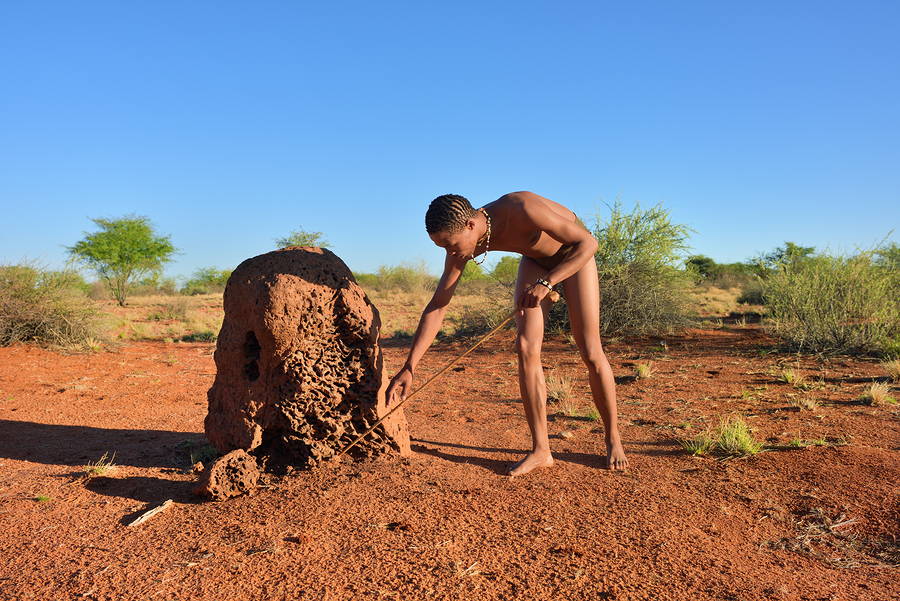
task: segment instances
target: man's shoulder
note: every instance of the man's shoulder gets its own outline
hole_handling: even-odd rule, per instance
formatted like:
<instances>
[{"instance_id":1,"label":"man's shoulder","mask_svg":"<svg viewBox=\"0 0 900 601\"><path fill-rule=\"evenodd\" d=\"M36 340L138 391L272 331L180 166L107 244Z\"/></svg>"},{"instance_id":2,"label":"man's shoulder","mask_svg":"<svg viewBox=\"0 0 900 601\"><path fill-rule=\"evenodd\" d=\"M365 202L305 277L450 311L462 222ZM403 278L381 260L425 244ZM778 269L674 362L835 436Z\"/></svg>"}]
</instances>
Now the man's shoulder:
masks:
<instances>
[{"instance_id":1,"label":"man's shoulder","mask_svg":"<svg viewBox=\"0 0 900 601\"><path fill-rule=\"evenodd\" d=\"M505 194L490 204L497 206L511 207L515 206L519 207L523 207L536 201L540 198L532 192L526 191L516 191Z\"/></svg>"}]
</instances>

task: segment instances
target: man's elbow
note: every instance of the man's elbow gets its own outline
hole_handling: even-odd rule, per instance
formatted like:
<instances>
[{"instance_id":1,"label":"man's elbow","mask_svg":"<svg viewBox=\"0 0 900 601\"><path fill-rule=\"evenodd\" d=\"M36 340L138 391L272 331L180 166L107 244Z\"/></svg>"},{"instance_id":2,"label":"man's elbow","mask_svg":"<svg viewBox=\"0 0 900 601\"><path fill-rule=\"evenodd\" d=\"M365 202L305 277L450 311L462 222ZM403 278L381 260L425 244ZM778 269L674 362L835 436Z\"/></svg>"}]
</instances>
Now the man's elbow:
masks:
<instances>
[{"instance_id":1,"label":"man's elbow","mask_svg":"<svg viewBox=\"0 0 900 601\"><path fill-rule=\"evenodd\" d=\"M435 311L445 312L450 299L442 296L434 296L431 300L426 306L425 311L426 313L430 312Z\"/></svg>"},{"instance_id":2,"label":"man's elbow","mask_svg":"<svg viewBox=\"0 0 900 601\"><path fill-rule=\"evenodd\" d=\"M581 245L587 253L593 254L597 251L599 244L597 240L594 236L590 236L585 238L581 240Z\"/></svg>"}]
</instances>

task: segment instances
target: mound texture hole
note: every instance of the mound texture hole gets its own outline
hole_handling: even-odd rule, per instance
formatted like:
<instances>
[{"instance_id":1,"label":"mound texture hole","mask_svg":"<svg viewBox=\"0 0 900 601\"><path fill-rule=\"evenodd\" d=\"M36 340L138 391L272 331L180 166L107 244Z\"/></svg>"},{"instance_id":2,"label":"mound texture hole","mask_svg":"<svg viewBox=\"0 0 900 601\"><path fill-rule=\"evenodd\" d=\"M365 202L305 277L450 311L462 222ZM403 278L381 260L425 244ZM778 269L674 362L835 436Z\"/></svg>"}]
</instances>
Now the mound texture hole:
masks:
<instances>
[{"instance_id":1,"label":"mound texture hole","mask_svg":"<svg viewBox=\"0 0 900 601\"><path fill-rule=\"evenodd\" d=\"M259 377L259 368L258 364L261 348L254 332L251 331L247 333L244 345L244 357L246 361L244 368L245 375L249 381L256 381Z\"/></svg>"}]
</instances>

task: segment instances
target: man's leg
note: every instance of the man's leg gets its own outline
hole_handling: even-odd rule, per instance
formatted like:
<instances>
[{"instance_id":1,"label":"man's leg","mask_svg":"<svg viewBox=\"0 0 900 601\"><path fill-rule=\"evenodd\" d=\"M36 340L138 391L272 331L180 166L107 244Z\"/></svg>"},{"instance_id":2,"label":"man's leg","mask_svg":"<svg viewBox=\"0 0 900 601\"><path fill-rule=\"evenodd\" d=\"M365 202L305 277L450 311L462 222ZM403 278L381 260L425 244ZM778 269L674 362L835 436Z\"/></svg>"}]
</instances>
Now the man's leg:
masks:
<instances>
[{"instance_id":1,"label":"man's leg","mask_svg":"<svg viewBox=\"0 0 900 601\"><path fill-rule=\"evenodd\" d=\"M563 283L572 332L583 360L588 369L593 400L599 412L604 425L608 465L610 469L625 469L628 463L622 446L617 424L617 408L614 376L601 344L599 315L600 309L600 296L598 276L595 260L591 259L575 274L567 279Z\"/></svg>"},{"instance_id":2,"label":"man's leg","mask_svg":"<svg viewBox=\"0 0 900 601\"><path fill-rule=\"evenodd\" d=\"M549 445L546 417L546 388L540 356L543 338L545 318L549 309L550 301L546 297L539 307L520 309L516 316L517 332L516 344L520 390L532 439L532 452L510 469L509 475L514 476L525 474L538 467L546 467L552 465L553 461ZM538 278L546 276L546 271L529 258L523 257L520 262L516 286L516 303L528 286Z\"/></svg>"}]
</instances>

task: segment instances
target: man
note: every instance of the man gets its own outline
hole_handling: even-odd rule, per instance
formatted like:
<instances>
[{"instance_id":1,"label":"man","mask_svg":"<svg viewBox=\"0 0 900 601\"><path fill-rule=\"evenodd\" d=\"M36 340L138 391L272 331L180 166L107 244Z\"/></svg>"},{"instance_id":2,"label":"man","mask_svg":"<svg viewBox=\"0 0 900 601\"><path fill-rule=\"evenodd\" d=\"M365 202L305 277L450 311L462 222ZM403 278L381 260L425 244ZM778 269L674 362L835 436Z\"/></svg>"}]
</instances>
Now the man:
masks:
<instances>
[{"instance_id":1,"label":"man","mask_svg":"<svg viewBox=\"0 0 900 601\"><path fill-rule=\"evenodd\" d=\"M599 281L594 257L597 241L580 223L574 213L562 205L533 193L524 191L507 194L477 210L462 195L443 195L433 200L426 214L426 230L436 245L446 250L445 266L434 295L424 310L404 366L392 379L387 392L388 403L404 398L411 390L415 369L439 330L467 260L491 250L521 253L515 293L519 385L532 438L532 451L510 469L510 476L522 475L540 467L549 467L553 462L547 433L546 412L546 388L540 356L545 321L551 302L548 296L553 286L561 283L566 300L572 331L581 356L588 370L593 399L604 422L608 468L624 470L627 464L616 421L617 413L614 377L601 345L599 326Z\"/></svg>"}]
</instances>

